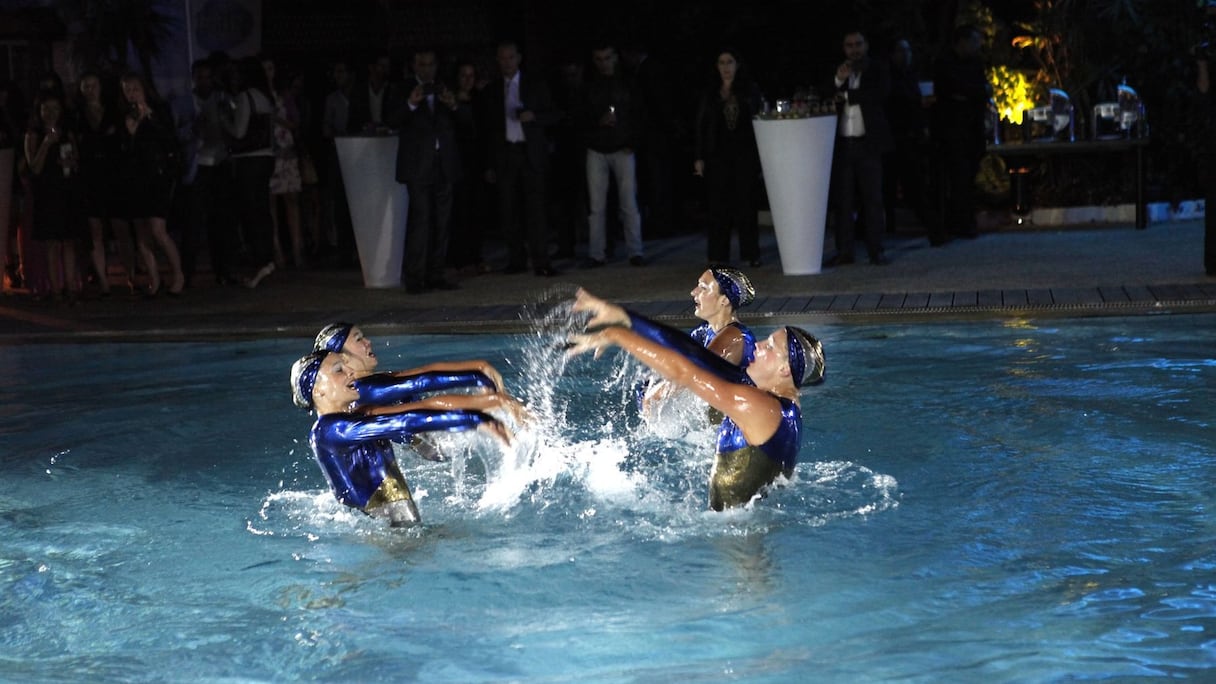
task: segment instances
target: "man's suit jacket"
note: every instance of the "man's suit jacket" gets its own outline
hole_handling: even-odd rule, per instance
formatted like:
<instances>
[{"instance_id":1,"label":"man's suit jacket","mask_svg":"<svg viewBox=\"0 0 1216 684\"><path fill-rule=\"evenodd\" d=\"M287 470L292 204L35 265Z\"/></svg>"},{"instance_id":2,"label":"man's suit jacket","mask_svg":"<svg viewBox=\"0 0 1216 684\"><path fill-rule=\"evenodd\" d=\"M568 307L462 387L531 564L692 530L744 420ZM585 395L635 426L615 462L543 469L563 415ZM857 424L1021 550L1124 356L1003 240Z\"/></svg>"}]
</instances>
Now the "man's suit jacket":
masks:
<instances>
[{"instance_id":1,"label":"man's suit jacket","mask_svg":"<svg viewBox=\"0 0 1216 684\"><path fill-rule=\"evenodd\" d=\"M868 58L856 89L850 89L848 80L841 86L835 87L839 92L848 92L848 105L860 105L867 138L875 150L882 152L892 149L893 141L886 113L886 105L890 92L890 75L886 65L882 61ZM845 116L842 108L839 115Z\"/></svg>"},{"instance_id":2,"label":"man's suit jacket","mask_svg":"<svg viewBox=\"0 0 1216 684\"><path fill-rule=\"evenodd\" d=\"M405 183L431 180L436 167L442 170L444 181L451 183L459 180L462 172L459 151L456 140L456 112L439 101L437 92L433 97L433 110L425 99L412 112L407 103L403 103L389 118L389 124L398 128L399 143L396 162L396 178L398 182Z\"/></svg>"},{"instance_id":3,"label":"man's suit jacket","mask_svg":"<svg viewBox=\"0 0 1216 684\"><path fill-rule=\"evenodd\" d=\"M369 87L367 81L358 81L352 88L349 95L348 130L353 133L363 131L371 127L372 123ZM385 84L381 102L381 124L390 125L389 120L395 105L404 103L405 98L400 95L398 84L389 82Z\"/></svg>"},{"instance_id":4,"label":"man's suit jacket","mask_svg":"<svg viewBox=\"0 0 1216 684\"><path fill-rule=\"evenodd\" d=\"M522 124L525 139L527 155L532 168L540 172L547 167L549 148L546 128L560 121L561 115L555 108L548 88L544 81L525 72L519 71L519 98L524 109L533 112L537 119ZM491 170L500 168L505 151L506 131L505 96L506 81L501 75L494 78L481 92L479 111L480 127L484 149L483 157Z\"/></svg>"}]
</instances>

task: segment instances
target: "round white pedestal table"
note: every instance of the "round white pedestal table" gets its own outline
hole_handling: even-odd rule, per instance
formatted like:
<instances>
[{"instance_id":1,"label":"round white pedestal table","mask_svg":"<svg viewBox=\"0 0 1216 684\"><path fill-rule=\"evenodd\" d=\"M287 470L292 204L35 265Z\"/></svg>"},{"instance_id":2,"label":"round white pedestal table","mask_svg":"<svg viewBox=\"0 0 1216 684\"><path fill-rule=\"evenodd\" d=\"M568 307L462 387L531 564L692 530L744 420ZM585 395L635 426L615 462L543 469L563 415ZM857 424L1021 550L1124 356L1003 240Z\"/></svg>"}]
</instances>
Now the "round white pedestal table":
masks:
<instances>
[{"instance_id":1,"label":"round white pedestal table","mask_svg":"<svg viewBox=\"0 0 1216 684\"><path fill-rule=\"evenodd\" d=\"M826 218L837 117L830 114L791 119L755 119L753 123L783 271L785 275L817 274L821 272Z\"/></svg>"},{"instance_id":2,"label":"round white pedestal table","mask_svg":"<svg viewBox=\"0 0 1216 684\"><path fill-rule=\"evenodd\" d=\"M408 194L405 186L396 181L395 174L398 139L396 135L347 135L334 138L351 217L365 288L387 288L400 287L408 205Z\"/></svg>"}]
</instances>

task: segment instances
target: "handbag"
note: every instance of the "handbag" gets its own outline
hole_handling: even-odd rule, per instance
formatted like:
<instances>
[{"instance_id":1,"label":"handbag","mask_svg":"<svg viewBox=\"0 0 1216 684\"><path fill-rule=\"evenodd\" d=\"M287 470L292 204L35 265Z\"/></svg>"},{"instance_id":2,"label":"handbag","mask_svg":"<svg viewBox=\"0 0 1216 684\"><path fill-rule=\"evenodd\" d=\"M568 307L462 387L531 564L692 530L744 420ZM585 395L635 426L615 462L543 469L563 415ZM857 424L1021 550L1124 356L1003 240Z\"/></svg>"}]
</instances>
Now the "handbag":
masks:
<instances>
[{"instance_id":1,"label":"handbag","mask_svg":"<svg viewBox=\"0 0 1216 684\"><path fill-rule=\"evenodd\" d=\"M231 154L242 154L264 149L271 149L273 140L272 135L271 115L267 113L261 113L257 112L252 96L247 90L246 95L249 101L250 115L244 136L230 139L228 147Z\"/></svg>"},{"instance_id":2,"label":"handbag","mask_svg":"<svg viewBox=\"0 0 1216 684\"><path fill-rule=\"evenodd\" d=\"M299 163L302 183L305 185L315 185L319 183L319 177L317 169L311 155L306 153L299 156Z\"/></svg>"}]
</instances>

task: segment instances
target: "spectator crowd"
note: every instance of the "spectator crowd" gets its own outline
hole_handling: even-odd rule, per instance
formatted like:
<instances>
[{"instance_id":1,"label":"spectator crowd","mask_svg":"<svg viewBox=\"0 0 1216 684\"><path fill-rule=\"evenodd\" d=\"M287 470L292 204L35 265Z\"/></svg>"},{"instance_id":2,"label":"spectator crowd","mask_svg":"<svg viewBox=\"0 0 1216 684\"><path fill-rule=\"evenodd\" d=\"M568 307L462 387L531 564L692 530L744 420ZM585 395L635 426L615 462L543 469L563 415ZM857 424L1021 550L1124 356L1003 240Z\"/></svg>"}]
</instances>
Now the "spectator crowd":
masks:
<instances>
[{"instance_id":1,"label":"spectator crowd","mask_svg":"<svg viewBox=\"0 0 1216 684\"><path fill-rule=\"evenodd\" d=\"M0 83L0 247L6 292L23 291L40 300L70 302L110 295L115 286L139 297L181 296L204 274L217 284L259 288L280 269L356 268L359 264L347 190L334 144L341 135L397 136L396 179L410 194L401 282L408 294L459 288L459 279L501 272L551 277L561 268L646 267L645 240L689 228L689 206L702 208L707 264L728 264L733 254L753 268L762 266L756 215L765 191L751 120L771 107L739 51L725 47L704 65L705 87L698 89L695 110L677 107L671 72L639 45L598 42L543 72L532 71L520 43L504 41L480 58L458 58L431 47L418 48L398 67L387 53L359 62L338 59L316 74L264 55L235 59L218 52L192 64L190 92L166 102L143 74L84 72L68 87L53 73L42 79L28 100L13 82ZM893 231L899 203L912 210L934 246L976 233L970 183L983 150L983 119L988 100L975 28L962 26L933 74L936 95L925 92L907 40L896 41L886 55L871 58L863 32L851 30L842 40L845 62L816 76L824 98L835 102L840 123L831 185L836 252L828 266L851 265L855 224L873 264L885 264L884 233ZM490 263L484 247L489 239L503 243L506 263Z\"/></svg>"}]
</instances>

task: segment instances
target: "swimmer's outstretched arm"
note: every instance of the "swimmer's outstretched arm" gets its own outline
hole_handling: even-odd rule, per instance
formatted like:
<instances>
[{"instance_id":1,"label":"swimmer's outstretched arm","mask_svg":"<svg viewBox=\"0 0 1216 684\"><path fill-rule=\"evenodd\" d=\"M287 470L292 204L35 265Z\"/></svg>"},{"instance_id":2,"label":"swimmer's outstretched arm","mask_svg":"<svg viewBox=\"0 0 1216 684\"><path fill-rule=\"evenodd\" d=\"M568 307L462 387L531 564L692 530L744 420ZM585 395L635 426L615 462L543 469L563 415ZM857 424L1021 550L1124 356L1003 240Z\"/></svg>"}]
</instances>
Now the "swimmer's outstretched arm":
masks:
<instances>
[{"instance_id":1,"label":"swimmer's outstretched arm","mask_svg":"<svg viewBox=\"0 0 1216 684\"><path fill-rule=\"evenodd\" d=\"M571 356L594 350L597 357L608 347L616 345L671 382L689 389L708 404L732 418L750 444L763 444L776 432L782 419L781 403L775 396L746 383L738 381L739 369L709 352L685 335L691 346L678 351L648 336L643 336L640 330L618 326L611 326L598 331L571 336L572 346L566 353ZM678 337L671 337L667 331L683 334L635 315L630 317L634 326L645 329L657 337L669 338L683 345ZM728 369L725 377L717 372L714 366Z\"/></svg>"},{"instance_id":2,"label":"swimmer's outstretched arm","mask_svg":"<svg viewBox=\"0 0 1216 684\"><path fill-rule=\"evenodd\" d=\"M631 330L641 337L676 352L695 365L733 383L753 385L745 370L703 346L696 340L684 332L662 324L625 309Z\"/></svg>"},{"instance_id":3,"label":"swimmer's outstretched arm","mask_svg":"<svg viewBox=\"0 0 1216 684\"><path fill-rule=\"evenodd\" d=\"M438 372L442 373L461 372L474 372L482 374L488 378L496 391L502 391L504 387L503 378L497 369L487 361L479 359L457 361L437 362L406 370L392 372L398 377L404 377L423 373Z\"/></svg>"},{"instance_id":4,"label":"swimmer's outstretched arm","mask_svg":"<svg viewBox=\"0 0 1216 684\"><path fill-rule=\"evenodd\" d=\"M377 373L356 379L356 388L359 393L358 405L363 406L413 402L428 394L463 388L479 388L483 391L490 392L495 391L493 380L483 373L476 371L430 371L411 374Z\"/></svg>"},{"instance_id":5,"label":"swimmer's outstretched arm","mask_svg":"<svg viewBox=\"0 0 1216 684\"><path fill-rule=\"evenodd\" d=\"M505 411L516 423L521 424L527 421L529 416L526 407L518 400L508 394L496 393L476 395L449 394L426 397L410 403L391 406L372 406L365 409L365 415L391 415L402 412L423 410L442 411L476 411L483 412L495 410Z\"/></svg>"},{"instance_id":6,"label":"swimmer's outstretched arm","mask_svg":"<svg viewBox=\"0 0 1216 684\"><path fill-rule=\"evenodd\" d=\"M403 440L424 432L455 432L476 429L490 433L510 444L510 432L493 416L478 410L454 410L439 408L421 407L417 404L383 407L383 412L376 415L343 413L320 415L314 428L314 436L318 442L331 449L346 445L382 439Z\"/></svg>"},{"instance_id":7,"label":"swimmer's outstretched arm","mask_svg":"<svg viewBox=\"0 0 1216 684\"><path fill-rule=\"evenodd\" d=\"M751 384L746 372L718 355L708 350L685 332L663 325L595 296L579 288L573 308L577 312L588 312L593 314L587 324L588 330L603 326L619 326L630 328L640 336L680 353L692 362L733 382Z\"/></svg>"}]
</instances>

